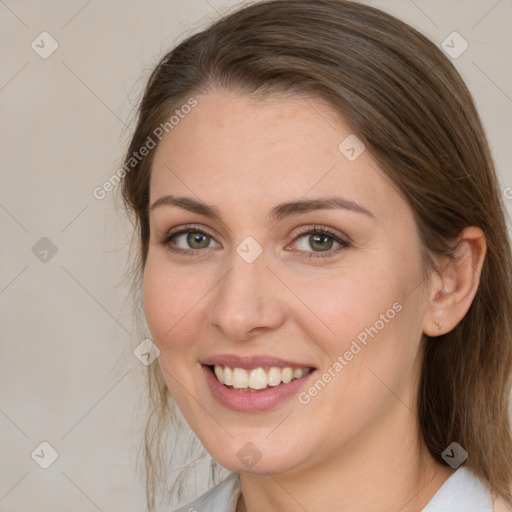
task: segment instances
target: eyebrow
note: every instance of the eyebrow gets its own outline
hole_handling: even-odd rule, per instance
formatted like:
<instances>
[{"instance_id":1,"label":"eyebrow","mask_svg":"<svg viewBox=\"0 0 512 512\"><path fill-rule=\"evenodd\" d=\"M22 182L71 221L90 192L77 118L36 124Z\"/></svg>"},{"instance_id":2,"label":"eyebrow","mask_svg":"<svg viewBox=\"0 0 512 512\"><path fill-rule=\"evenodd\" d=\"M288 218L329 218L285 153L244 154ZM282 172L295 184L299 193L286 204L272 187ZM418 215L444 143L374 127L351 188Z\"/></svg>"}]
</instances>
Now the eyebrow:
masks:
<instances>
[{"instance_id":1,"label":"eyebrow","mask_svg":"<svg viewBox=\"0 0 512 512\"><path fill-rule=\"evenodd\" d=\"M307 199L302 199L294 201L282 203L272 208L268 216L269 221L279 221L292 215L306 213L317 210L326 209L342 209L351 211L365 215L375 219L374 214L370 211L362 206L352 201L339 197L325 197L327 198ZM175 206L197 214L202 215L208 218L222 222L221 215L217 207L205 203L188 197L175 197L171 195L166 195L157 199L150 207L150 211L162 206Z\"/></svg>"}]
</instances>

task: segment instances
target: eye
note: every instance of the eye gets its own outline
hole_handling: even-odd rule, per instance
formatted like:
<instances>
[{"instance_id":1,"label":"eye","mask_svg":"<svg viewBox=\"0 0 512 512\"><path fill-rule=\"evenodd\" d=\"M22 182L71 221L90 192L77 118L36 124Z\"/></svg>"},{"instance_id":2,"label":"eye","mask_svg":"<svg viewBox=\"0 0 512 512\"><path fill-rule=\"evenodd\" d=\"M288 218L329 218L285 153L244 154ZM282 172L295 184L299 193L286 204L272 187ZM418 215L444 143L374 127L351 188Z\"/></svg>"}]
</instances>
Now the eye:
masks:
<instances>
[{"instance_id":1,"label":"eye","mask_svg":"<svg viewBox=\"0 0 512 512\"><path fill-rule=\"evenodd\" d=\"M344 239L336 233L324 227L314 226L313 228L309 227L298 234L291 245L300 252L306 253L308 258L315 257L327 257L336 255L342 250L351 246L350 242ZM172 252L190 255L194 253L199 254L201 250L222 247L219 243L214 240L213 236L208 233L199 227L191 226L179 228L171 231L159 242Z\"/></svg>"},{"instance_id":2,"label":"eye","mask_svg":"<svg viewBox=\"0 0 512 512\"><path fill-rule=\"evenodd\" d=\"M315 226L312 228L307 228L298 235L294 242L295 245L298 250L309 253L308 257L322 257L331 256L350 246L350 243L342 238L337 234L324 227ZM314 254L316 253L324 253L322 254Z\"/></svg>"},{"instance_id":3,"label":"eye","mask_svg":"<svg viewBox=\"0 0 512 512\"><path fill-rule=\"evenodd\" d=\"M199 228L191 226L177 231L172 231L165 236L161 243L170 250L177 253L189 253L191 252L214 247L220 247L220 244L217 243L210 234Z\"/></svg>"}]
</instances>

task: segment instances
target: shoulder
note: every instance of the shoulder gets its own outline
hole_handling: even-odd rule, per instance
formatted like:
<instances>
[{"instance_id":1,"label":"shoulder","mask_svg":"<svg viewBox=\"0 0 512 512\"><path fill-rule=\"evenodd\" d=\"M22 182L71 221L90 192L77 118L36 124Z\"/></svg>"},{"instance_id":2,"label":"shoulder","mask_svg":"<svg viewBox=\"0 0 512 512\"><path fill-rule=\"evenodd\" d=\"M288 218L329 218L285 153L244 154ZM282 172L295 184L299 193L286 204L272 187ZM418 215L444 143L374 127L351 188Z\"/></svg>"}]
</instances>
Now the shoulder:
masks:
<instances>
[{"instance_id":1,"label":"shoulder","mask_svg":"<svg viewBox=\"0 0 512 512\"><path fill-rule=\"evenodd\" d=\"M486 485L472 472L464 467L460 467L450 476L438 490L427 505L422 512L492 512L493 508L491 495Z\"/></svg>"},{"instance_id":2,"label":"shoulder","mask_svg":"<svg viewBox=\"0 0 512 512\"><path fill-rule=\"evenodd\" d=\"M512 507L505 502L502 498L499 498L494 501L494 505L493 512L512 512Z\"/></svg>"},{"instance_id":3,"label":"shoulder","mask_svg":"<svg viewBox=\"0 0 512 512\"><path fill-rule=\"evenodd\" d=\"M231 474L230 476L208 491L195 500L174 510L174 512L217 512L221 510L227 512L235 512L237 503L240 493L239 474Z\"/></svg>"}]
</instances>

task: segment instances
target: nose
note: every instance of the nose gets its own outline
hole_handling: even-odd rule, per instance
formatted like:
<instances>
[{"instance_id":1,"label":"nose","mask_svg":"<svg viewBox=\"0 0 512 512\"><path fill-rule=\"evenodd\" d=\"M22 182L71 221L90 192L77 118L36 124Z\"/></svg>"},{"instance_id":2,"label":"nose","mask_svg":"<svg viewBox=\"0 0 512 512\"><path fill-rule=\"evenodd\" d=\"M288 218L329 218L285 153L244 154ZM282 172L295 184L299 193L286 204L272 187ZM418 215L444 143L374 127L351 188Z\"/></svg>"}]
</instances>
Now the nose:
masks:
<instances>
[{"instance_id":1,"label":"nose","mask_svg":"<svg viewBox=\"0 0 512 512\"><path fill-rule=\"evenodd\" d=\"M234 252L230 269L215 289L216 294L213 301L210 320L213 326L221 331L226 338L238 341L249 341L262 332L269 331L276 329L285 321L285 310L279 289L279 282L267 266L267 262L264 251L254 262L248 263Z\"/></svg>"}]
</instances>

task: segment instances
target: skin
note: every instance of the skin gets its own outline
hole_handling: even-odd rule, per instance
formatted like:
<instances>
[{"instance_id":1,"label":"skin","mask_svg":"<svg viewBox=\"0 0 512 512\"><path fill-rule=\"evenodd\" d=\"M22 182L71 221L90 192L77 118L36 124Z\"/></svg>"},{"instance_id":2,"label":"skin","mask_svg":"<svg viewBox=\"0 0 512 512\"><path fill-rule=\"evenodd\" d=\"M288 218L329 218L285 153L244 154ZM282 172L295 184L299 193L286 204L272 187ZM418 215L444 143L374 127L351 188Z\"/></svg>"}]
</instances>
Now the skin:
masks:
<instances>
[{"instance_id":1,"label":"skin","mask_svg":"<svg viewBox=\"0 0 512 512\"><path fill-rule=\"evenodd\" d=\"M143 284L145 314L154 340L161 351L159 361L165 380L185 418L211 455L226 468L241 474L242 493L237 511L406 511L421 510L454 470L433 460L419 436L415 400L421 362L420 342L424 333L434 337L452 329L466 313L475 294L486 242L478 228L467 228L458 238L458 263L439 261L440 272L425 280L421 267L420 244L411 208L367 150L351 163L337 148L351 132L344 120L320 100L298 97L274 97L259 101L233 92L216 91L195 96L199 104L160 142L155 154L150 187L150 204L169 193L214 205L222 216L220 222L175 206L164 205L151 209L149 249ZM268 355L305 363L317 369L319 376L350 348L352 340L398 302L403 308L308 404L301 404L295 397L269 411L241 413L221 406L211 395L199 361L216 354ZM350 200L372 212L372 216L345 209L325 209L292 215L277 222L267 220L268 212L280 202L336 196ZM321 252L300 229L325 226L352 244L338 252L335 242L328 257L313 257ZM190 248L184 235L165 245L161 243L171 229L190 224L201 227L213 237L207 248ZM248 235L254 238L264 251L253 263L247 263L235 250ZM248 469L236 454L249 441L261 452L261 460ZM171 246L188 250L187 254L172 253Z\"/></svg>"}]
</instances>

